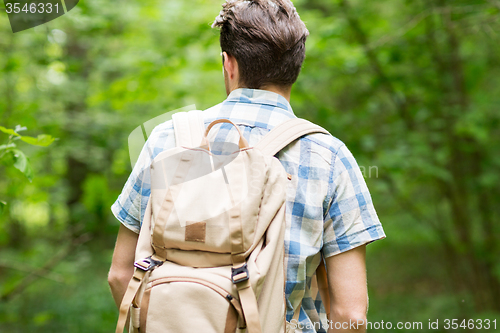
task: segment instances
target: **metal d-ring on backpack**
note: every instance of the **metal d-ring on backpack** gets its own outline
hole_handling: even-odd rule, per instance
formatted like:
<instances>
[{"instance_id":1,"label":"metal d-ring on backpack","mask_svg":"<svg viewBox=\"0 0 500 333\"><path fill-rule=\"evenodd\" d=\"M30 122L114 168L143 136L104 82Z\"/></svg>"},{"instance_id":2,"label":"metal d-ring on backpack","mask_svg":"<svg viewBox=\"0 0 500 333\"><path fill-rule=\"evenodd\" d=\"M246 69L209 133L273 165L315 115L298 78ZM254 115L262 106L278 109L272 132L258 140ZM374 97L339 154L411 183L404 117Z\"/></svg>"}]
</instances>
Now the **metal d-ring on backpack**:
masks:
<instances>
[{"instance_id":1,"label":"metal d-ring on backpack","mask_svg":"<svg viewBox=\"0 0 500 333\"><path fill-rule=\"evenodd\" d=\"M135 271L122 302L116 333L122 333L129 314L129 332L166 333L202 332L207 333L281 333L285 332L284 255L285 207L287 175L282 165L274 155L294 140L309 133L329 133L322 128L302 119L291 119L273 129L255 147L251 148L236 125L225 118L214 121L204 130L202 111L174 114L173 121L177 146L158 154L151 166L151 194L140 231L136 253ZM212 127L220 122L234 125L239 135L238 147L223 158L212 153L207 136Z\"/></svg>"}]
</instances>

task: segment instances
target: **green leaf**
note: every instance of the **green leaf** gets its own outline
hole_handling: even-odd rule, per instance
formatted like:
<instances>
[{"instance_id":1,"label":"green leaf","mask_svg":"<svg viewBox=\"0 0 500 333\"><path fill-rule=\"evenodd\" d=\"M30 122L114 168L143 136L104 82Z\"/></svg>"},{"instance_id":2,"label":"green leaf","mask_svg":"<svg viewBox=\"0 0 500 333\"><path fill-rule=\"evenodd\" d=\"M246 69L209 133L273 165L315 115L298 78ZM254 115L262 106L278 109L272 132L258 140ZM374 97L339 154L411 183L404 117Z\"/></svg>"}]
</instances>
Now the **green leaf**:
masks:
<instances>
[{"instance_id":1,"label":"green leaf","mask_svg":"<svg viewBox=\"0 0 500 333\"><path fill-rule=\"evenodd\" d=\"M28 179L31 182L33 178L33 171L29 162L29 160L23 152L19 150L16 149L12 151L14 155L15 158L14 167L21 171Z\"/></svg>"},{"instance_id":2,"label":"green leaf","mask_svg":"<svg viewBox=\"0 0 500 333\"><path fill-rule=\"evenodd\" d=\"M4 133L16 136L20 136L19 134L15 132L16 131L12 129L8 129L2 126L0 126L0 131L4 132Z\"/></svg>"},{"instance_id":3,"label":"green leaf","mask_svg":"<svg viewBox=\"0 0 500 333\"><path fill-rule=\"evenodd\" d=\"M21 136L20 139L25 142L32 145L41 146L45 147L48 146L53 143L56 139L49 135L45 134L40 134L37 138L26 136Z\"/></svg>"},{"instance_id":4,"label":"green leaf","mask_svg":"<svg viewBox=\"0 0 500 333\"><path fill-rule=\"evenodd\" d=\"M22 127L19 125L17 125L15 130L6 128L2 126L0 126L0 131L1 131L7 134L13 135L17 137L23 141L29 144L33 145L46 147L53 143L56 139L54 138L50 135L44 134L38 135L38 137L22 136L17 133L18 131L22 131L26 130L26 127Z\"/></svg>"},{"instance_id":5,"label":"green leaf","mask_svg":"<svg viewBox=\"0 0 500 333\"><path fill-rule=\"evenodd\" d=\"M4 211L7 204L6 202L0 200L0 215L2 215Z\"/></svg>"},{"instance_id":6,"label":"green leaf","mask_svg":"<svg viewBox=\"0 0 500 333\"><path fill-rule=\"evenodd\" d=\"M14 164L15 160L14 152L11 150L5 150L7 151L3 151L0 155L0 161L1 165L7 166L11 166Z\"/></svg>"}]
</instances>

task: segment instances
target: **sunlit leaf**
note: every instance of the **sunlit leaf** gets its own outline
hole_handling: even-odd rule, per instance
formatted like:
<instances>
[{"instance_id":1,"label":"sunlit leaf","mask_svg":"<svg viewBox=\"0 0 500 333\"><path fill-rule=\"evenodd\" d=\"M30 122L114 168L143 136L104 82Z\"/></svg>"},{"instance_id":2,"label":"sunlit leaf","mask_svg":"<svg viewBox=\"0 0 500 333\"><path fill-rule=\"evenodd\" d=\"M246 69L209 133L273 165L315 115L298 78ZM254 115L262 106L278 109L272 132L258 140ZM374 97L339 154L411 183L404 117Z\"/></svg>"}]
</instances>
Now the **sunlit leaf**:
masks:
<instances>
[{"instance_id":1,"label":"sunlit leaf","mask_svg":"<svg viewBox=\"0 0 500 333\"><path fill-rule=\"evenodd\" d=\"M16 136L21 136L14 131L16 130L6 128L2 126L0 126L0 131L4 132L4 133Z\"/></svg>"},{"instance_id":2,"label":"sunlit leaf","mask_svg":"<svg viewBox=\"0 0 500 333\"><path fill-rule=\"evenodd\" d=\"M25 142L32 145L41 146L45 147L48 146L55 141L55 140L56 139L49 135L45 134L40 134L37 138L26 136L21 136L20 139Z\"/></svg>"}]
</instances>

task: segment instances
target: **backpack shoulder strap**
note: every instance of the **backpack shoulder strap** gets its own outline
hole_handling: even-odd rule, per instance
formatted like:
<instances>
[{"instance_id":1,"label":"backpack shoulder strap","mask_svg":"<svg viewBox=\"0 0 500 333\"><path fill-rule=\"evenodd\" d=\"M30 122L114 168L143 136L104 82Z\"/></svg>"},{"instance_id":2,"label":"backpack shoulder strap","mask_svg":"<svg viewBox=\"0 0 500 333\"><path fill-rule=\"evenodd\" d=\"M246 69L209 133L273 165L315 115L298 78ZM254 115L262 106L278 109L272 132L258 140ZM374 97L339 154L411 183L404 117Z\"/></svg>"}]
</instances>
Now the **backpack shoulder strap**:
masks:
<instances>
[{"instance_id":1,"label":"backpack shoulder strap","mask_svg":"<svg viewBox=\"0 0 500 333\"><path fill-rule=\"evenodd\" d=\"M330 134L325 129L304 119L296 118L288 120L272 129L269 133L265 135L263 139L255 145L255 148L261 150L264 154L273 156L288 145L297 139L305 135L315 133L319 133Z\"/></svg>"},{"instance_id":2,"label":"backpack shoulder strap","mask_svg":"<svg viewBox=\"0 0 500 333\"><path fill-rule=\"evenodd\" d=\"M273 128L255 147L260 150L265 154L273 156L292 142L305 135L315 133L319 133L330 134L325 129L306 120L298 118L293 118ZM330 304L329 289L325 264L322 260L316 272L317 286L318 289L325 307L328 318L330 314ZM299 308L294 315L294 319L300 312L300 305Z\"/></svg>"},{"instance_id":3,"label":"backpack shoulder strap","mask_svg":"<svg viewBox=\"0 0 500 333\"><path fill-rule=\"evenodd\" d=\"M197 111L179 112L173 115L172 117L174 128L175 138L177 147L182 146L192 148L200 146L203 136L205 129L204 123L203 112L195 110Z\"/></svg>"}]
</instances>

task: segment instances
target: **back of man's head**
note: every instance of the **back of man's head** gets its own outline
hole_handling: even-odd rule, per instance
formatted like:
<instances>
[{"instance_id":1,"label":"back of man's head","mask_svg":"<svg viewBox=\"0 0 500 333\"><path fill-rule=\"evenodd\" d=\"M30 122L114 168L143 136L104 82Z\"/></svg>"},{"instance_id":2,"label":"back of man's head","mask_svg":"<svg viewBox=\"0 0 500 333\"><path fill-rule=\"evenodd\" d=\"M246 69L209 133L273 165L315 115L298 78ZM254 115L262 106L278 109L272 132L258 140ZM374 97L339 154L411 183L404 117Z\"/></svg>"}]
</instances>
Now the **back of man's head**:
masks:
<instances>
[{"instance_id":1,"label":"back of man's head","mask_svg":"<svg viewBox=\"0 0 500 333\"><path fill-rule=\"evenodd\" d=\"M309 33L305 25L301 20L290 0L227 0L212 27L220 27L220 41L221 49L237 60L240 76L240 86L257 89L265 86L272 85L283 87L289 87L296 81L305 57L305 41Z\"/></svg>"}]
</instances>

